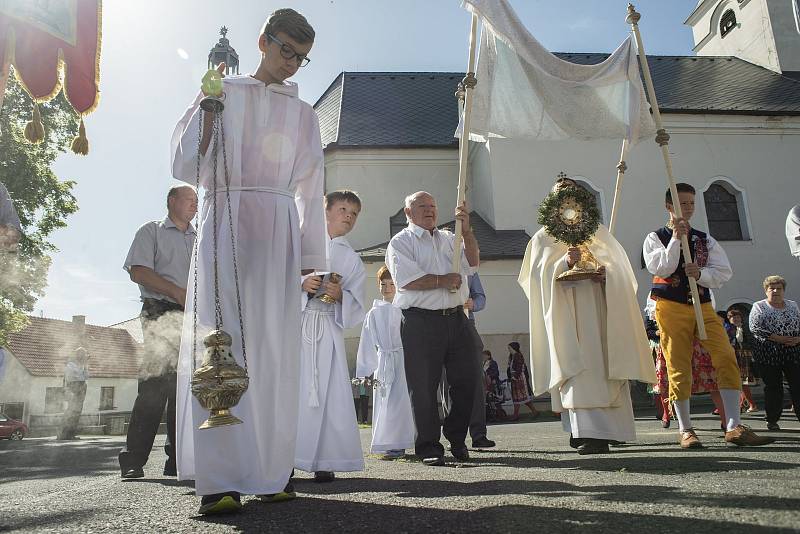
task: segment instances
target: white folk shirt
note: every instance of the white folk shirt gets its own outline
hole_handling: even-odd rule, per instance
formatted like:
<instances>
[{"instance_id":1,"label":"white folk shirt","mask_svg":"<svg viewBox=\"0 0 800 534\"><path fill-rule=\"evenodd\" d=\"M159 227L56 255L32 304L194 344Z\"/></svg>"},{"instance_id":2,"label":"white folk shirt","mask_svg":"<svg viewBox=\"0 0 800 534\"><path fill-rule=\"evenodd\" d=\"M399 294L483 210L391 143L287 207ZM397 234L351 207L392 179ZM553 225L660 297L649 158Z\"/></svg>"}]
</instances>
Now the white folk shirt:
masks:
<instances>
[{"instance_id":1,"label":"white folk shirt","mask_svg":"<svg viewBox=\"0 0 800 534\"><path fill-rule=\"evenodd\" d=\"M681 245L679 240L672 237L665 248L656 232L651 232L647 237L643 246L643 255L648 271L655 276L665 278L671 276L678 268L681 255ZM707 235L708 258L705 266L700 269L700 277L697 282L702 287L713 289L721 288L732 277L733 273L729 260L724 250L715 239Z\"/></svg>"},{"instance_id":2,"label":"white folk shirt","mask_svg":"<svg viewBox=\"0 0 800 534\"><path fill-rule=\"evenodd\" d=\"M393 304L402 309L413 307L434 310L452 308L464 304L469 297L469 287L467 277L477 272L477 268L469 265L462 245L461 273L462 283L459 291L452 293L447 288L440 288L428 290L414 290L404 289L405 286L427 274L444 275L451 272L455 236L451 231L435 229L432 233L410 222L407 226L392 238L387 249L386 262L397 289Z\"/></svg>"}]
</instances>

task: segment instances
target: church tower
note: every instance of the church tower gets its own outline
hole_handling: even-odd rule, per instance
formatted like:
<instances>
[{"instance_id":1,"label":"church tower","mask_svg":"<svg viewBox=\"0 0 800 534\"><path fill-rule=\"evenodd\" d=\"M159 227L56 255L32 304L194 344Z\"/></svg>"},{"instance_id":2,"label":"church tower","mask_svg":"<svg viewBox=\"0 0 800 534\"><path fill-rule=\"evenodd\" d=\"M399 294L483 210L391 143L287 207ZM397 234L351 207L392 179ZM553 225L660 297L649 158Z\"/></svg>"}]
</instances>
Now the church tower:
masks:
<instances>
[{"instance_id":1,"label":"church tower","mask_svg":"<svg viewBox=\"0 0 800 534\"><path fill-rule=\"evenodd\" d=\"M699 0L696 7L684 23L692 28L695 45L693 49L698 56L733 56L774 71L796 78L800 76L800 0Z\"/></svg>"}]
</instances>

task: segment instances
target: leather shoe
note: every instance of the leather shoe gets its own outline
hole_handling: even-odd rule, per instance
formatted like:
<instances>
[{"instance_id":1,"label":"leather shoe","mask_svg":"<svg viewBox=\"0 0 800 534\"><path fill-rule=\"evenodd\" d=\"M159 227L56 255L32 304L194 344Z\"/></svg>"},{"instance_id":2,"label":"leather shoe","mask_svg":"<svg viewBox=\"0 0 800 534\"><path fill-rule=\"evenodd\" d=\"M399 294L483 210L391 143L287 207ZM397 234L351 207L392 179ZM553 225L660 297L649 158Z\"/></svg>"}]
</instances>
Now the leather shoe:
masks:
<instances>
[{"instance_id":1,"label":"leather shoe","mask_svg":"<svg viewBox=\"0 0 800 534\"><path fill-rule=\"evenodd\" d=\"M163 471L164 476L176 477L177 473L176 462L168 460L165 464Z\"/></svg>"},{"instance_id":2,"label":"leather shoe","mask_svg":"<svg viewBox=\"0 0 800 534\"><path fill-rule=\"evenodd\" d=\"M780 426L775 422L770 422L768 423L767 424L767 429L770 431L780 431Z\"/></svg>"},{"instance_id":3,"label":"leather shoe","mask_svg":"<svg viewBox=\"0 0 800 534\"><path fill-rule=\"evenodd\" d=\"M490 448L495 447L496 443L492 440L489 440L486 436L482 436L472 440L472 448Z\"/></svg>"},{"instance_id":4,"label":"leather shoe","mask_svg":"<svg viewBox=\"0 0 800 534\"><path fill-rule=\"evenodd\" d=\"M725 433L725 441L740 446L758 446L765 445L775 442L774 438L756 435L749 427L740 424L732 430Z\"/></svg>"},{"instance_id":5,"label":"leather shoe","mask_svg":"<svg viewBox=\"0 0 800 534\"><path fill-rule=\"evenodd\" d=\"M586 438L583 444L580 445L577 449L578 454L583 455L597 454L608 453L609 451L608 441L606 440L590 438Z\"/></svg>"},{"instance_id":6,"label":"leather shoe","mask_svg":"<svg viewBox=\"0 0 800 534\"><path fill-rule=\"evenodd\" d=\"M445 462L444 457L440 456L432 456L430 457L425 457L422 459L422 463L427 466L444 466Z\"/></svg>"},{"instance_id":7,"label":"leather shoe","mask_svg":"<svg viewBox=\"0 0 800 534\"><path fill-rule=\"evenodd\" d=\"M326 483L334 481L335 477L335 473L331 471L316 471L314 474L314 482L321 483Z\"/></svg>"},{"instance_id":8,"label":"leather shoe","mask_svg":"<svg viewBox=\"0 0 800 534\"><path fill-rule=\"evenodd\" d=\"M469 460L469 453L466 445L461 445L457 446L451 446L451 453L456 460L463 462Z\"/></svg>"},{"instance_id":9,"label":"leather shoe","mask_svg":"<svg viewBox=\"0 0 800 534\"><path fill-rule=\"evenodd\" d=\"M680 447L684 449L692 449L703 448L702 444L696 434L694 429L688 429L680 432Z\"/></svg>"},{"instance_id":10,"label":"leather shoe","mask_svg":"<svg viewBox=\"0 0 800 534\"><path fill-rule=\"evenodd\" d=\"M139 468L135 468L123 469L121 474L121 478L126 479L130 479L143 478L144 474L143 470L140 466Z\"/></svg>"},{"instance_id":11,"label":"leather shoe","mask_svg":"<svg viewBox=\"0 0 800 534\"><path fill-rule=\"evenodd\" d=\"M576 449L581 446L585 442L585 438L575 438L571 433L570 435L569 442L569 446L572 448Z\"/></svg>"}]
</instances>

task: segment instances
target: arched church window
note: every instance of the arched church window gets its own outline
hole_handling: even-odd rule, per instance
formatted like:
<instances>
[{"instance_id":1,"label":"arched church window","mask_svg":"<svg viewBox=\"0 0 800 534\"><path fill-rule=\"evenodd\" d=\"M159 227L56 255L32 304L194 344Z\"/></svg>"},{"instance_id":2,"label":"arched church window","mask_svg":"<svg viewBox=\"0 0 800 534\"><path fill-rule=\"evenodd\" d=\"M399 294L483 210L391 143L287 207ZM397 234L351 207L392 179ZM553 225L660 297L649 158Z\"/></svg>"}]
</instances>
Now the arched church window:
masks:
<instances>
[{"instance_id":1,"label":"arched church window","mask_svg":"<svg viewBox=\"0 0 800 534\"><path fill-rule=\"evenodd\" d=\"M720 20L720 31L721 37L725 37L727 34L735 28L737 23L735 14L733 10L727 10L722 16Z\"/></svg>"},{"instance_id":2,"label":"arched church window","mask_svg":"<svg viewBox=\"0 0 800 534\"><path fill-rule=\"evenodd\" d=\"M400 231L407 226L408 222L403 207L397 213L390 217L389 221L390 223L390 239L396 235Z\"/></svg>"},{"instance_id":3,"label":"arched church window","mask_svg":"<svg viewBox=\"0 0 800 534\"><path fill-rule=\"evenodd\" d=\"M746 215L742 193L724 181L714 181L703 194L708 224L708 229L711 236L720 241L741 241L750 239L746 221Z\"/></svg>"}]
</instances>

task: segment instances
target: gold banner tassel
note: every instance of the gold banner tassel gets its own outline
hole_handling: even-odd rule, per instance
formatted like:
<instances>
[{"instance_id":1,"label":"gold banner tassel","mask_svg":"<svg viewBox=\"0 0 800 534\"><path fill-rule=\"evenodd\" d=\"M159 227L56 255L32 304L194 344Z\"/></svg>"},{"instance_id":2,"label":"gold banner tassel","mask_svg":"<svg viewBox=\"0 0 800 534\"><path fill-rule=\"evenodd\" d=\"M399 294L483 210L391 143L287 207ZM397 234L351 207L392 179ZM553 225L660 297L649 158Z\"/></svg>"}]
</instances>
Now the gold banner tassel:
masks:
<instances>
[{"instance_id":1,"label":"gold banner tassel","mask_svg":"<svg viewBox=\"0 0 800 534\"><path fill-rule=\"evenodd\" d=\"M33 144L37 144L43 141L45 136L45 130L41 120L41 117L38 104L34 103L32 120L27 123L24 130L24 136L27 141Z\"/></svg>"},{"instance_id":2,"label":"gold banner tassel","mask_svg":"<svg viewBox=\"0 0 800 534\"><path fill-rule=\"evenodd\" d=\"M71 147L72 152L78 155L86 156L89 151L89 144L88 139L86 136L85 127L83 117L81 118L79 129L79 133L77 137L73 138L72 142Z\"/></svg>"}]
</instances>

